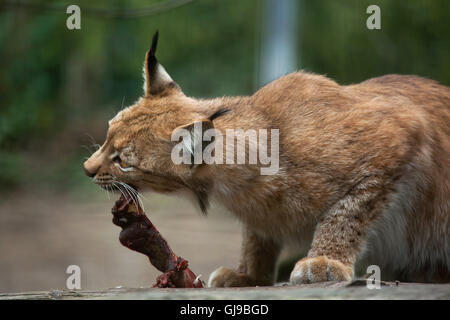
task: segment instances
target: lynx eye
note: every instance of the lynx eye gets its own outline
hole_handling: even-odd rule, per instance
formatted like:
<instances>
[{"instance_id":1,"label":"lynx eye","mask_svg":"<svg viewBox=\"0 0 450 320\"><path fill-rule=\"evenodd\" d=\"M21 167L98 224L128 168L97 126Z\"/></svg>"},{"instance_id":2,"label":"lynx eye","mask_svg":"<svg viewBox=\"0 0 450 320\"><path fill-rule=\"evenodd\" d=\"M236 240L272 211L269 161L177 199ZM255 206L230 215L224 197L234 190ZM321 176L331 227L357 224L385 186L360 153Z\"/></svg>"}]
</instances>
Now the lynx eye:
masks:
<instances>
[{"instance_id":1,"label":"lynx eye","mask_svg":"<svg viewBox=\"0 0 450 320\"><path fill-rule=\"evenodd\" d=\"M129 165L120 158L120 156L116 155L118 156L116 156L111 160L115 163L120 164L118 165L122 168L131 168L131 166Z\"/></svg>"}]
</instances>

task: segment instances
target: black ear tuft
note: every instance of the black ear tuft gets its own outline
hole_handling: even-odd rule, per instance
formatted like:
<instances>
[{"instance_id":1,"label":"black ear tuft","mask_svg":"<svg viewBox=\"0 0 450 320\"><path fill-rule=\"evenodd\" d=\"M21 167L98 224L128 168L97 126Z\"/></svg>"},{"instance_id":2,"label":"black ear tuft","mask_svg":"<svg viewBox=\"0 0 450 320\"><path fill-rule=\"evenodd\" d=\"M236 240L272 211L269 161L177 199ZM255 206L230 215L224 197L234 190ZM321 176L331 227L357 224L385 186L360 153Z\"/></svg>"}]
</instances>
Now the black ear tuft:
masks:
<instances>
[{"instance_id":1,"label":"black ear tuft","mask_svg":"<svg viewBox=\"0 0 450 320\"><path fill-rule=\"evenodd\" d=\"M159 30L157 30L154 35L153 37L151 46L150 51L150 55L152 55L154 56L156 52L157 44L158 42Z\"/></svg>"},{"instance_id":2,"label":"black ear tuft","mask_svg":"<svg viewBox=\"0 0 450 320\"><path fill-rule=\"evenodd\" d=\"M147 62L147 69L150 79L149 78L150 81L154 80L155 74L156 74L157 60L155 56L157 45L159 33L158 29L153 37L152 42L150 49L148 53Z\"/></svg>"},{"instance_id":3,"label":"black ear tuft","mask_svg":"<svg viewBox=\"0 0 450 320\"><path fill-rule=\"evenodd\" d=\"M145 86L144 84L145 97L156 96L162 94L167 94L175 92L181 92L181 90L165 70L163 66L159 64L156 58L155 53L156 53L159 31L156 31L153 37L151 45L149 50L147 51L144 62L145 78Z\"/></svg>"}]
</instances>

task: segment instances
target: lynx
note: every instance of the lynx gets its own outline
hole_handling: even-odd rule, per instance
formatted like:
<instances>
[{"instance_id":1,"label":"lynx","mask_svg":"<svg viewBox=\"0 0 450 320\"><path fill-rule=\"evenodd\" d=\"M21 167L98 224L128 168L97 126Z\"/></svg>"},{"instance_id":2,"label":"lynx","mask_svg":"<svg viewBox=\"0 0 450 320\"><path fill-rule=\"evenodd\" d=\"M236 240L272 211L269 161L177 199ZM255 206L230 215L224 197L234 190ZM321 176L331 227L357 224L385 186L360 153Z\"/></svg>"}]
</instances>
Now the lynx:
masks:
<instances>
[{"instance_id":1,"label":"lynx","mask_svg":"<svg viewBox=\"0 0 450 320\"><path fill-rule=\"evenodd\" d=\"M221 267L212 273L208 282L212 287L265 286L274 283L279 252L286 244L297 244L300 252L307 250L307 256L297 262L290 276L291 285L327 281L348 281L355 277L355 265L379 265L383 279L425 282L448 282L450 278L450 88L432 80L410 75L387 75L351 85L340 85L324 76L303 72L294 72L271 82L250 96L197 99L186 96L155 57L158 34L156 33L144 63L144 95L133 105L121 111L110 121L105 143L84 164L85 173L103 188L117 189L127 186L137 190L176 194L184 193L192 197L205 214L212 200L223 206L242 222L244 233L240 265L235 269ZM204 144L192 128L199 122L204 130L213 128L221 132L231 129L279 129L279 169L273 175L261 175L260 170L265 164L193 163L174 164L170 154L178 142L171 139L173 131L183 129L193 133L187 151Z\"/></svg>"}]
</instances>

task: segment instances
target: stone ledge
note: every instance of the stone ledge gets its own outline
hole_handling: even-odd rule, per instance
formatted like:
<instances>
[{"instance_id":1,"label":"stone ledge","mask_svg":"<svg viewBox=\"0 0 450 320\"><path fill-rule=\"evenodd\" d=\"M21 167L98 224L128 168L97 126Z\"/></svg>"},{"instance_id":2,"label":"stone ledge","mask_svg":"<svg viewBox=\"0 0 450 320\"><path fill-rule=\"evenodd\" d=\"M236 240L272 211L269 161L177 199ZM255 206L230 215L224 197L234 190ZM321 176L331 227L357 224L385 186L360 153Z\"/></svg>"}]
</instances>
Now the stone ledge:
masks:
<instances>
[{"instance_id":1,"label":"stone ledge","mask_svg":"<svg viewBox=\"0 0 450 320\"><path fill-rule=\"evenodd\" d=\"M367 289L364 279L351 282L331 282L291 286L280 284L273 287L227 288L181 289L137 288L126 288L122 287L103 290L81 290L77 291L61 290L19 293L0 293L0 300L22 299L29 300L67 300L74 299L89 300L94 299L135 300L201 300L208 299L239 300L278 299L282 300L313 299L427 299L450 299L450 284L428 284L383 282L381 289Z\"/></svg>"}]
</instances>

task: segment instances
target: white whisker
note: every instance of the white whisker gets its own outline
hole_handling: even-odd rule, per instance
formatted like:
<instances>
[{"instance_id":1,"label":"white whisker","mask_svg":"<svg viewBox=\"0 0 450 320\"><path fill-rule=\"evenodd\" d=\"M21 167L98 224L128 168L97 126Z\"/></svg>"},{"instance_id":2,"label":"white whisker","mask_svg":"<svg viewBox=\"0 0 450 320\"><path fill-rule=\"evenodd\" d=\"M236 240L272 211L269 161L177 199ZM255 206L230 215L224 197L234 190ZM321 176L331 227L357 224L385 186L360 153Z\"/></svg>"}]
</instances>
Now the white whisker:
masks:
<instances>
[{"instance_id":1,"label":"white whisker","mask_svg":"<svg viewBox=\"0 0 450 320\"><path fill-rule=\"evenodd\" d=\"M143 203L143 199L142 201L141 196L137 190L130 186L131 185L126 184L131 191L132 191L136 198L142 208L143 211L145 211L145 210Z\"/></svg>"},{"instance_id":2,"label":"white whisker","mask_svg":"<svg viewBox=\"0 0 450 320\"><path fill-rule=\"evenodd\" d=\"M145 210L144 204L142 198L144 198L137 190L128 184L123 182L122 182L113 175L113 183L114 185L122 194L126 198L125 193L127 193L132 200L136 208L141 207L144 212Z\"/></svg>"},{"instance_id":3,"label":"white whisker","mask_svg":"<svg viewBox=\"0 0 450 320\"><path fill-rule=\"evenodd\" d=\"M136 196L134 189L130 186L128 184L124 183L124 185L132 194L134 201L140 205L138 206L141 206L142 208L142 206L139 200Z\"/></svg>"},{"instance_id":4,"label":"white whisker","mask_svg":"<svg viewBox=\"0 0 450 320\"><path fill-rule=\"evenodd\" d=\"M80 147L85 149L86 150L91 154L93 153L92 149L88 146L84 145L81 145Z\"/></svg>"},{"instance_id":5,"label":"white whisker","mask_svg":"<svg viewBox=\"0 0 450 320\"><path fill-rule=\"evenodd\" d=\"M125 95L122 100L121 112L124 108Z\"/></svg>"},{"instance_id":6,"label":"white whisker","mask_svg":"<svg viewBox=\"0 0 450 320\"><path fill-rule=\"evenodd\" d=\"M135 205L137 209L138 208L137 201L136 201L133 193L127 188L126 184L125 184L122 182L118 181L119 184L124 187L125 190L123 191L126 191L129 196L130 196L133 201L134 205Z\"/></svg>"},{"instance_id":7,"label":"white whisker","mask_svg":"<svg viewBox=\"0 0 450 320\"><path fill-rule=\"evenodd\" d=\"M114 182L113 183L113 184L118 191L126 198L125 194L124 193L118 185Z\"/></svg>"}]
</instances>

